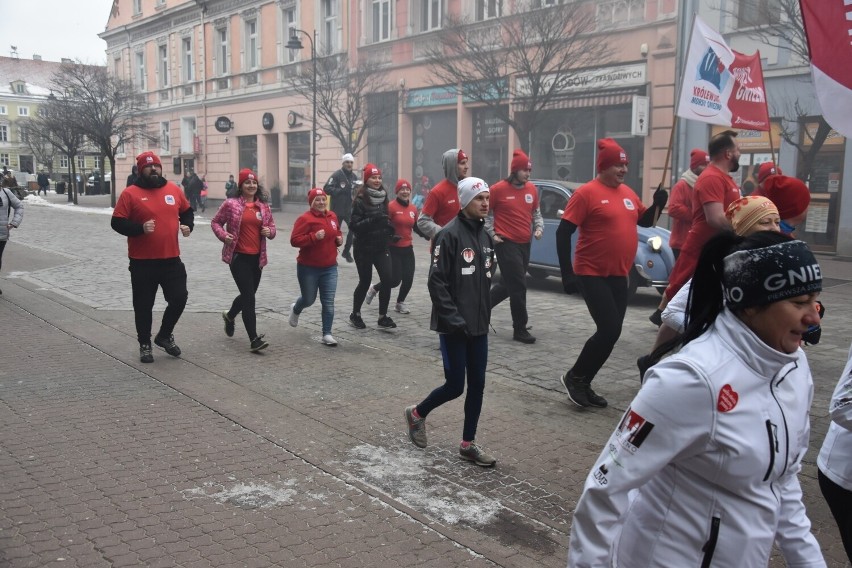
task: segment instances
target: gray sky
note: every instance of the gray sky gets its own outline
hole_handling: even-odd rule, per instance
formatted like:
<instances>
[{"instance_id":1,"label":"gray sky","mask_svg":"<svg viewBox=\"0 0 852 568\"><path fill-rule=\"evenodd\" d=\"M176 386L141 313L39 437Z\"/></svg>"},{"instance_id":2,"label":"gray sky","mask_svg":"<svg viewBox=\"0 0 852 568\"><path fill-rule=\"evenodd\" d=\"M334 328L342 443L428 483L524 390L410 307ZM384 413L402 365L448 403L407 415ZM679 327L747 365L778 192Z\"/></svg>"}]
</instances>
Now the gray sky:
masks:
<instances>
[{"instance_id":1,"label":"gray sky","mask_svg":"<svg viewBox=\"0 0 852 568\"><path fill-rule=\"evenodd\" d=\"M0 37L0 55L10 56L11 46L16 46L19 58L31 59L34 54L41 55L44 60L59 61L63 58L79 59L86 63L104 64L106 43L98 37L98 33L103 32L109 16L113 0L0 0L0 19L2 23L2 33Z\"/></svg>"}]
</instances>

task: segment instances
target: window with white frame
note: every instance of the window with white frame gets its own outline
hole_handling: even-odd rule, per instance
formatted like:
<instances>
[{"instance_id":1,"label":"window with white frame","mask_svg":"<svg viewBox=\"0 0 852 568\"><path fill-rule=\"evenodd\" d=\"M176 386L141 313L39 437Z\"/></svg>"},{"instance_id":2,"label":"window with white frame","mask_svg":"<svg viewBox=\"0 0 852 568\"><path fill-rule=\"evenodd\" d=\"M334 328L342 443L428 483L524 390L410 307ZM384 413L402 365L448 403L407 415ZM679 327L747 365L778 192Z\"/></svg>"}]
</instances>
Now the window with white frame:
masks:
<instances>
[{"instance_id":1,"label":"window with white frame","mask_svg":"<svg viewBox=\"0 0 852 568\"><path fill-rule=\"evenodd\" d=\"M195 117L181 117L181 153L194 153L194 141L196 134L196 121Z\"/></svg>"},{"instance_id":2,"label":"window with white frame","mask_svg":"<svg viewBox=\"0 0 852 568\"><path fill-rule=\"evenodd\" d=\"M135 76L137 84L140 90L146 90L146 75L144 55L144 51L139 51L135 53Z\"/></svg>"},{"instance_id":3,"label":"window with white frame","mask_svg":"<svg viewBox=\"0 0 852 568\"><path fill-rule=\"evenodd\" d=\"M121 71L121 58L119 57L115 57L113 61L113 73L115 77L120 77L122 76Z\"/></svg>"},{"instance_id":4,"label":"window with white frame","mask_svg":"<svg viewBox=\"0 0 852 568\"><path fill-rule=\"evenodd\" d=\"M599 28L607 26L617 26L641 23L645 21L645 0L617 0L601 2L597 5L597 19Z\"/></svg>"},{"instance_id":5,"label":"window with white frame","mask_svg":"<svg viewBox=\"0 0 852 568\"><path fill-rule=\"evenodd\" d=\"M94 156L93 159L94 165L94 169L100 171L101 169L101 157L99 156Z\"/></svg>"},{"instance_id":6,"label":"window with white frame","mask_svg":"<svg viewBox=\"0 0 852 568\"><path fill-rule=\"evenodd\" d=\"M258 51L259 47L258 38L258 23L257 19L245 20L245 50L246 60L245 58L246 69L257 69L259 66L259 55Z\"/></svg>"},{"instance_id":7,"label":"window with white frame","mask_svg":"<svg viewBox=\"0 0 852 568\"><path fill-rule=\"evenodd\" d=\"M29 134L28 129L26 125L21 125L18 129L18 140L23 144L27 144L29 141Z\"/></svg>"},{"instance_id":8,"label":"window with white frame","mask_svg":"<svg viewBox=\"0 0 852 568\"><path fill-rule=\"evenodd\" d=\"M533 0L532 7L535 8L540 8L564 4L566 0Z\"/></svg>"},{"instance_id":9,"label":"window with white frame","mask_svg":"<svg viewBox=\"0 0 852 568\"><path fill-rule=\"evenodd\" d=\"M166 0L157 0L156 2L156 6L159 7L165 6L166 4Z\"/></svg>"},{"instance_id":10,"label":"window with white frame","mask_svg":"<svg viewBox=\"0 0 852 568\"><path fill-rule=\"evenodd\" d=\"M23 83L16 83L15 88L16 92L20 94L24 94L26 91L25 84Z\"/></svg>"},{"instance_id":11,"label":"window with white frame","mask_svg":"<svg viewBox=\"0 0 852 568\"><path fill-rule=\"evenodd\" d=\"M475 17L476 21L481 21L494 18L499 18L502 14L502 0L476 0L476 6Z\"/></svg>"},{"instance_id":12,"label":"window with white frame","mask_svg":"<svg viewBox=\"0 0 852 568\"><path fill-rule=\"evenodd\" d=\"M443 16L443 0L420 0L420 9L417 14L419 17L419 31L424 32L440 28Z\"/></svg>"},{"instance_id":13,"label":"window with white frame","mask_svg":"<svg viewBox=\"0 0 852 568\"><path fill-rule=\"evenodd\" d=\"M296 8L294 7L283 9L283 22L287 40L294 35L294 30L297 29L297 25ZM285 57L287 63L294 63L297 59L299 50L291 49L285 49Z\"/></svg>"},{"instance_id":14,"label":"window with white frame","mask_svg":"<svg viewBox=\"0 0 852 568\"><path fill-rule=\"evenodd\" d=\"M19 106L18 109L18 115L24 117L29 116L29 108L25 106Z\"/></svg>"},{"instance_id":15,"label":"window with white frame","mask_svg":"<svg viewBox=\"0 0 852 568\"><path fill-rule=\"evenodd\" d=\"M159 87L167 87L169 84L169 70L168 47L165 43L158 45L158 60L159 82Z\"/></svg>"},{"instance_id":16,"label":"window with white frame","mask_svg":"<svg viewBox=\"0 0 852 568\"><path fill-rule=\"evenodd\" d=\"M77 158L77 169L81 170L85 170L85 156L81 155L79 155L75 158Z\"/></svg>"},{"instance_id":17,"label":"window with white frame","mask_svg":"<svg viewBox=\"0 0 852 568\"><path fill-rule=\"evenodd\" d=\"M10 162L10 155L7 153L0 153L0 165L8 167L11 165Z\"/></svg>"},{"instance_id":18,"label":"window with white frame","mask_svg":"<svg viewBox=\"0 0 852 568\"><path fill-rule=\"evenodd\" d=\"M324 49L326 53L335 53L338 48L337 36L338 24L338 0L321 0L322 38ZM318 46L317 51L322 51Z\"/></svg>"},{"instance_id":19,"label":"window with white frame","mask_svg":"<svg viewBox=\"0 0 852 568\"><path fill-rule=\"evenodd\" d=\"M181 45L182 54L181 56L183 68L182 70L184 82L190 82L194 81L194 67L192 43L192 37L188 36L181 39Z\"/></svg>"},{"instance_id":20,"label":"window with white frame","mask_svg":"<svg viewBox=\"0 0 852 568\"><path fill-rule=\"evenodd\" d=\"M165 121L160 123L160 149L162 154L170 154L170 121Z\"/></svg>"},{"instance_id":21,"label":"window with white frame","mask_svg":"<svg viewBox=\"0 0 852 568\"><path fill-rule=\"evenodd\" d=\"M7 113L7 107L4 105L0 105L0 115L6 115Z\"/></svg>"},{"instance_id":22,"label":"window with white frame","mask_svg":"<svg viewBox=\"0 0 852 568\"><path fill-rule=\"evenodd\" d=\"M8 126L6 125L0 125L0 142L8 142Z\"/></svg>"},{"instance_id":23,"label":"window with white frame","mask_svg":"<svg viewBox=\"0 0 852 568\"><path fill-rule=\"evenodd\" d=\"M60 168L65 169L69 168L69 163L68 156L66 155L61 155L60 157L59 164Z\"/></svg>"},{"instance_id":24,"label":"window with white frame","mask_svg":"<svg viewBox=\"0 0 852 568\"><path fill-rule=\"evenodd\" d=\"M371 28L370 38L372 43L390 40L392 18L391 13L392 5L390 0L372 0L371 14L369 23Z\"/></svg>"},{"instance_id":25,"label":"window with white frame","mask_svg":"<svg viewBox=\"0 0 852 568\"><path fill-rule=\"evenodd\" d=\"M133 0L133 14L134 16L139 15L141 15L142 11L142 0Z\"/></svg>"},{"instance_id":26,"label":"window with white frame","mask_svg":"<svg viewBox=\"0 0 852 568\"><path fill-rule=\"evenodd\" d=\"M756 27L764 25L775 24L780 21L780 16L784 11L780 5L780 0L740 0L737 11L737 29Z\"/></svg>"},{"instance_id":27,"label":"window with white frame","mask_svg":"<svg viewBox=\"0 0 852 568\"><path fill-rule=\"evenodd\" d=\"M228 30L227 27L223 27L216 30L216 39L217 45L216 49L217 57L216 66L218 75L224 75L228 74L229 70L228 60L229 46Z\"/></svg>"}]
</instances>

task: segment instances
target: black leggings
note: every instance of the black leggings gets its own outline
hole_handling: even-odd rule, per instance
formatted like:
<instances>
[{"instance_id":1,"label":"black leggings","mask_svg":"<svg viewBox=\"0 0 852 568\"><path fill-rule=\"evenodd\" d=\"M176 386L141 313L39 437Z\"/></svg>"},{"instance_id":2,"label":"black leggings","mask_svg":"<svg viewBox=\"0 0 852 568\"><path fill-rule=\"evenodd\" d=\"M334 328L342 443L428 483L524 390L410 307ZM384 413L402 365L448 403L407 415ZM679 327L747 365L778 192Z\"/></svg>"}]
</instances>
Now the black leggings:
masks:
<instances>
[{"instance_id":1,"label":"black leggings","mask_svg":"<svg viewBox=\"0 0 852 568\"><path fill-rule=\"evenodd\" d=\"M389 284L392 277L392 266L389 251L382 251L364 250L358 247L357 242L354 251L354 257L359 279L353 295L353 312L359 314L372 280L372 269L374 265L380 280L379 295L379 315L387 315L391 288Z\"/></svg>"},{"instance_id":2,"label":"black leggings","mask_svg":"<svg viewBox=\"0 0 852 568\"><path fill-rule=\"evenodd\" d=\"M158 335L164 337L171 335L186 305L188 297L186 269L180 258L141 260L130 259L129 270L131 274L132 296L137 337L140 344L147 344L151 343L152 313L158 288L162 288L164 298L167 303Z\"/></svg>"},{"instance_id":3,"label":"black leggings","mask_svg":"<svg viewBox=\"0 0 852 568\"><path fill-rule=\"evenodd\" d=\"M408 247L389 247L392 267L392 274L389 284L390 288L400 287L397 297L397 303L404 302L412 287L415 269L415 256L413 250L413 245ZM376 292L380 291L381 286L379 284L372 286Z\"/></svg>"},{"instance_id":4,"label":"black leggings","mask_svg":"<svg viewBox=\"0 0 852 568\"><path fill-rule=\"evenodd\" d=\"M231 307L227 315L232 321L238 314L242 313L242 319L249 339L253 339L257 336L256 325L256 293L261 279L262 273L259 263L260 254L244 254L235 252L229 267L233 278L239 291L239 295L234 299Z\"/></svg>"},{"instance_id":5,"label":"black leggings","mask_svg":"<svg viewBox=\"0 0 852 568\"><path fill-rule=\"evenodd\" d=\"M9 241L5 240L1 240L3 241L0 241L0 270L2 267L2 258L3 254L6 244Z\"/></svg>"},{"instance_id":6,"label":"black leggings","mask_svg":"<svg viewBox=\"0 0 852 568\"><path fill-rule=\"evenodd\" d=\"M576 279L577 285L582 294L588 309L597 327L596 332L588 339L570 372L572 376L593 379L607 360L620 336L626 311L628 294L627 277L608 276L610 277L582 276L577 275Z\"/></svg>"},{"instance_id":7,"label":"black leggings","mask_svg":"<svg viewBox=\"0 0 852 568\"><path fill-rule=\"evenodd\" d=\"M843 544L849 561L852 562L852 491L847 490L833 482L818 469L818 479L821 491L838 526Z\"/></svg>"},{"instance_id":8,"label":"black leggings","mask_svg":"<svg viewBox=\"0 0 852 568\"><path fill-rule=\"evenodd\" d=\"M528 267L531 247L530 243L516 243L509 240L495 245L501 278L500 282L493 284L490 290L490 296L492 308L507 298L510 300L510 309L514 330L519 331L525 330L528 322L528 314L526 304L526 271Z\"/></svg>"}]
</instances>

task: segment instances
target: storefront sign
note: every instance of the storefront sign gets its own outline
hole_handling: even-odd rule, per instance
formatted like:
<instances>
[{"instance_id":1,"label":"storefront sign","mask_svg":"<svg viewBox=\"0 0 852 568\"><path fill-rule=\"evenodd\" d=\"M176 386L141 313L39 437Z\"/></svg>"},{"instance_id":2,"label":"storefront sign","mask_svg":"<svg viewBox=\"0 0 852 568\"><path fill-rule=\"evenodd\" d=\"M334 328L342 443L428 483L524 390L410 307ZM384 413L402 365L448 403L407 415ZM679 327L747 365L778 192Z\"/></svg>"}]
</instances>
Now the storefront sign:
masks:
<instances>
[{"instance_id":1,"label":"storefront sign","mask_svg":"<svg viewBox=\"0 0 852 568\"><path fill-rule=\"evenodd\" d=\"M648 123L649 117L649 98L646 96L634 96L632 102L632 110L631 133L634 136L640 136L644 137L648 135L649 129Z\"/></svg>"},{"instance_id":2,"label":"storefront sign","mask_svg":"<svg viewBox=\"0 0 852 568\"><path fill-rule=\"evenodd\" d=\"M819 126L819 123L815 122L809 122L806 125L807 136L803 136L803 146L808 147L812 145L812 140L816 137ZM829 146L843 145L845 138L835 130L831 129L822 145Z\"/></svg>"},{"instance_id":3,"label":"storefront sign","mask_svg":"<svg viewBox=\"0 0 852 568\"><path fill-rule=\"evenodd\" d=\"M711 137L727 130L732 130L737 132L737 143L741 151L745 153L760 152L768 152L772 148L779 152L781 139L780 132L780 123L773 121L771 124L771 130L767 131L733 129L723 126L716 125L711 128ZM772 144L770 147L770 133L771 132Z\"/></svg>"},{"instance_id":4,"label":"storefront sign","mask_svg":"<svg viewBox=\"0 0 852 568\"><path fill-rule=\"evenodd\" d=\"M271 130L274 125L274 118L272 113L267 112L262 115L262 127L266 130Z\"/></svg>"},{"instance_id":5,"label":"storefront sign","mask_svg":"<svg viewBox=\"0 0 852 568\"><path fill-rule=\"evenodd\" d=\"M427 88L415 89L408 91L404 105L406 109L421 108L436 106L456 105L457 101L457 93L455 87L431 87Z\"/></svg>"},{"instance_id":6,"label":"storefront sign","mask_svg":"<svg viewBox=\"0 0 852 568\"><path fill-rule=\"evenodd\" d=\"M230 119L224 116L221 116L216 119L214 126L216 130L222 133L226 133L230 131L232 127L232 123Z\"/></svg>"},{"instance_id":7,"label":"storefront sign","mask_svg":"<svg viewBox=\"0 0 852 568\"><path fill-rule=\"evenodd\" d=\"M564 78L563 84L557 89L560 94L567 94L592 90L599 90L641 86L646 84L646 63L633 64L578 71ZM516 82L516 92L519 97L530 96L530 81L526 78L519 78ZM544 80L546 84L551 84L556 79L556 75L549 75Z\"/></svg>"},{"instance_id":8,"label":"storefront sign","mask_svg":"<svg viewBox=\"0 0 852 568\"><path fill-rule=\"evenodd\" d=\"M467 103L483 101L494 101L508 97L508 79L502 79L495 84L485 81L481 81L463 84L463 102Z\"/></svg>"}]
</instances>

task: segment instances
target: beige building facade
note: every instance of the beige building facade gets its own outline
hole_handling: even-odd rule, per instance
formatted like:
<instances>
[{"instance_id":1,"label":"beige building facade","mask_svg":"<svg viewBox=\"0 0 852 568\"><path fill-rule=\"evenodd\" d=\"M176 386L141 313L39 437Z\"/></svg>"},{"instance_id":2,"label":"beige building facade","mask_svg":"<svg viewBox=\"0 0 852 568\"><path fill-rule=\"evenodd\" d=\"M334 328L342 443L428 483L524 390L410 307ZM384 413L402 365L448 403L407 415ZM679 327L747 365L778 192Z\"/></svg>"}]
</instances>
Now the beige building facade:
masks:
<instances>
[{"instance_id":1,"label":"beige building facade","mask_svg":"<svg viewBox=\"0 0 852 568\"><path fill-rule=\"evenodd\" d=\"M210 198L224 198L224 183L243 166L256 170L267 188L277 187L284 198L301 199L311 187L311 101L295 93L290 82L301 62L310 60L310 41L300 34L305 49L298 51L285 48L294 28L316 34L318 51L346 52L352 65L364 58L380 64L388 90L380 102L397 107L397 113L367 134L368 145L356 157L356 168L373 161L383 169L387 187L402 176L416 184L431 184L441 180L441 155L447 148L462 147L472 156L472 173L491 182L506 176L513 149L522 146L513 132L487 109L468 101L450 85L434 85L423 53L450 15L461 15L482 26L511 8L511 0L477 0L116 0L105 33L108 67L116 75L133 81L148 100L147 116L155 140L127 148L117 164L118 174L130 171L135 154L150 149L160 154L169 177L177 180L188 167L207 177ZM589 30L611 44L611 59L605 66L578 70L575 80L546 111L547 121L522 148L534 159L534 177L584 182L594 175L595 139L612 136L627 150L631 163L628 183L648 198L661 179L673 118L677 16L676 0L613 0L596 2L597 29ZM340 164L342 146L320 126L317 148L317 184L321 185ZM545 8L561 0L533 0L529 9ZM514 78L516 93L524 78Z\"/></svg>"}]
</instances>

